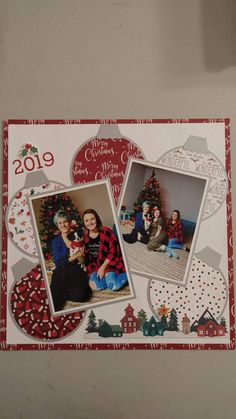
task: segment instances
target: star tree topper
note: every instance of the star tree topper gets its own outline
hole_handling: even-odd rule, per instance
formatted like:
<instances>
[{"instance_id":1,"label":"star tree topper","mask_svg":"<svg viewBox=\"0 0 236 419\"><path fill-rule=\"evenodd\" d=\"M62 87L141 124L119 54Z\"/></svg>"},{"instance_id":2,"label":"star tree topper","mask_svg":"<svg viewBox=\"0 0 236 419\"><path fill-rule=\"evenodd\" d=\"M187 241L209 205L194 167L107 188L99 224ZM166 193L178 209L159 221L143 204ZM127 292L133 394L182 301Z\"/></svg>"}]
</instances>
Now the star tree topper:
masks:
<instances>
[{"instance_id":1,"label":"star tree topper","mask_svg":"<svg viewBox=\"0 0 236 419\"><path fill-rule=\"evenodd\" d=\"M161 318L163 315L167 317L168 316L169 308L166 307L165 304L163 305L158 309L158 313Z\"/></svg>"}]
</instances>

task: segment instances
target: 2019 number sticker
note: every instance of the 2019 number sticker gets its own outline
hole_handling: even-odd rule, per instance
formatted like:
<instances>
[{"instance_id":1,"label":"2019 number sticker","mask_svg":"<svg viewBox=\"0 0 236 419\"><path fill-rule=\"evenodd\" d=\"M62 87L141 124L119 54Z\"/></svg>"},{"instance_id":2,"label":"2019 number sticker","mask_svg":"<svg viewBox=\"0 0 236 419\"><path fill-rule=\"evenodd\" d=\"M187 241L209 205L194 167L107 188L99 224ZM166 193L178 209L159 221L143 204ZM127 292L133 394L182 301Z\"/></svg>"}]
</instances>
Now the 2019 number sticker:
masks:
<instances>
[{"instance_id":1,"label":"2019 number sticker","mask_svg":"<svg viewBox=\"0 0 236 419\"><path fill-rule=\"evenodd\" d=\"M45 167L49 167L53 165L54 163L54 157L52 153L50 152L46 152L41 156L37 154L30 156L26 156L23 160L17 159L16 158L13 162L14 167L15 165L15 175L20 174L26 172L31 172L36 169L41 169Z\"/></svg>"}]
</instances>

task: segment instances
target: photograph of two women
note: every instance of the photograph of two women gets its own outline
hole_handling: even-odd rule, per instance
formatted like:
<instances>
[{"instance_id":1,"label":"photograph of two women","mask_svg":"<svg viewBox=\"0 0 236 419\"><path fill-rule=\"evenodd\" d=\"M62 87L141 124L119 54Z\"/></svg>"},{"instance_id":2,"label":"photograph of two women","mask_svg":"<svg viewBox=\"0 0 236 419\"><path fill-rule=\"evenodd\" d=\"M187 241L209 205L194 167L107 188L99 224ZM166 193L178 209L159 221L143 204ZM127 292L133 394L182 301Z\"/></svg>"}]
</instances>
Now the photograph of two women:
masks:
<instances>
[{"instance_id":1,"label":"photograph of two women","mask_svg":"<svg viewBox=\"0 0 236 419\"><path fill-rule=\"evenodd\" d=\"M69 312L125 300L135 297L135 285L132 280L132 272L148 277L184 282L188 269L192 250L206 190L206 180L201 178L174 171L131 159L121 194L118 213L114 203L110 181L106 179L76 186L47 194L41 194L35 197L29 198L32 220L34 226L40 260L42 265L52 315L63 312Z\"/></svg>"},{"instance_id":2,"label":"photograph of two women","mask_svg":"<svg viewBox=\"0 0 236 419\"><path fill-rule=\"evenodd\" d=\"M88 307L102 305L113 301L117 302L132 297L134 294L127 263L124 254L123 242L121 237L110 185L108 179L66 189L37 197L30 200L31 209L38 245L39 253L45 277L50 306L53 313L64 311L74 311Z\"/></svg>"}]
</instances>

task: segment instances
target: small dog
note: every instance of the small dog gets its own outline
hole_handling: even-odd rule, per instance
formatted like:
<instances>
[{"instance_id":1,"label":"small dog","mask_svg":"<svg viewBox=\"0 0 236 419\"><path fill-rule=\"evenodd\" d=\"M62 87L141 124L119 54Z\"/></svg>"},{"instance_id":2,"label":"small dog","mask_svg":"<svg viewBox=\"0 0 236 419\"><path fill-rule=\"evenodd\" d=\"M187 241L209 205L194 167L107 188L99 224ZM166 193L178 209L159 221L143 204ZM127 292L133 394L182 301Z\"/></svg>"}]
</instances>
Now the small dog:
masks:
<instances>
[{"instance_id":1,"label":"small dog","mask_svg":"<svg viewBox=\"0 0 236 419\"><path fill-rule=\"evenodd\" d=\"M75 233L71 233L72 237L70 237L71 242L70 251L70 257L75 255L78 251L78 250L82 250L82 249L84 246L84 240L81 233L81 236L79 236L78 232L73 232ZM83 256L81 256L77 259L78 261L78 263L83 270L85 270L85 267L84 260Z\"/></svg>"}]
</instances>

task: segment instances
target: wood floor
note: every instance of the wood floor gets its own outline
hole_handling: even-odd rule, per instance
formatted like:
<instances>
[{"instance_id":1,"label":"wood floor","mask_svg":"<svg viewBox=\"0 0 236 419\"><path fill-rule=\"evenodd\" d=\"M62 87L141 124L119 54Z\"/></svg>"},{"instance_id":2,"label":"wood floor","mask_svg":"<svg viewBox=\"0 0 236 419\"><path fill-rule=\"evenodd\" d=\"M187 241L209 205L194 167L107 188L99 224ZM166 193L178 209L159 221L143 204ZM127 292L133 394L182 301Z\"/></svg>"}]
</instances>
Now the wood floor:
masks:
<instances>
[{"instance_id":1,"label":"wood floor","mask_svg":"<svg viewBox=\"0 0 236 419\"><path fill-rule=\"evenodd\" d=\"M169 258L166 253L160 252L148 251L146 245L137 242L133 244L125 243L125 250L129 266L132 271L146 273L144 274L149 275L152 277L160 277L175 280L182 282L183 281L187 263L189 254L185 250L173 249L180 259Z\"/></svg>"},{"instance_id":2,"label":"wood floor","mask_svg":"<svg viewBox=\"0 0 236 419\"><path fill-rule=\"evenodd\" d=\"M136 272L141 272L152 277L161 278L165 278L176 281L183 282L189 255L189 253L183 250L179 249L173 249L175 253L179 256L179 259L169 258L166 253L160 252L151 251L147 250L147 246L139 242L133 244L129 244L124 241L125 252L130 270ZM130 232L130 228L128 228L122 225L121 226L122 233L126 233ZM188 237L187 241L184 241L189 248L191 245L192 237Z\"/></svg>"}]
</instances>

